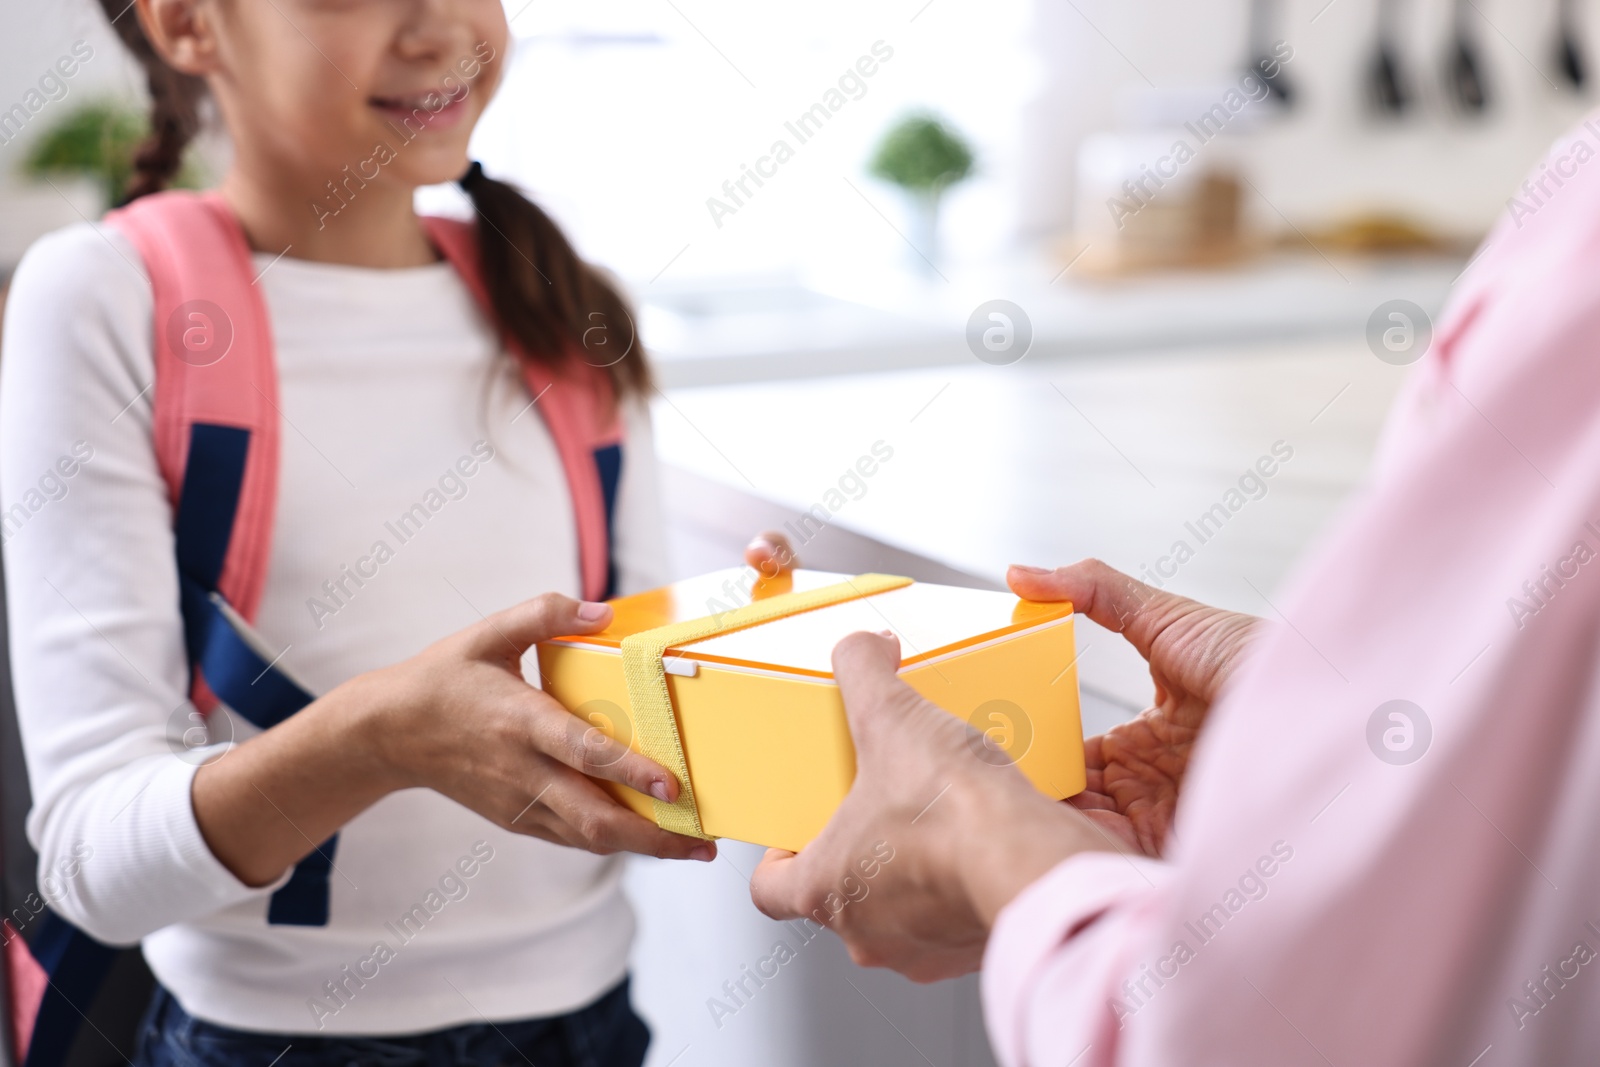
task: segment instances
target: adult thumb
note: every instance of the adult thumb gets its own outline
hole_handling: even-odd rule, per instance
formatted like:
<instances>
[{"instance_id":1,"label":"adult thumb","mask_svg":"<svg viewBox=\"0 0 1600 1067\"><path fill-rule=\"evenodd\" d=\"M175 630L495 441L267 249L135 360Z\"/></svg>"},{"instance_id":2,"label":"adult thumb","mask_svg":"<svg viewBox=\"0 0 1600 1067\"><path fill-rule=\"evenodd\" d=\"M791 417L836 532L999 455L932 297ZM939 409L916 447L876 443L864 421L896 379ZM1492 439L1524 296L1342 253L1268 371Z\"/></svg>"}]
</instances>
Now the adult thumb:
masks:
<instances>
[{"instance_id":1,"label":"adult thumb","mask_svg":"<svg viewBox=\"0 0 1600 1067\"><path fill-rule=\"evenodd\" d=\"M836 645L832 655L834 675L843 699L852 736L859 751L877 732L879 725L893 725L920 697L896 675L901 661L898 639L886 631L879 634L860 632L847 636Z\"/></svg>"},{"instance_id":2,"label":"adult thumb","mask_svg":"<svg viewBox=\"0 0 1600 1067\"><path fill-rule=\"evenodd\" d=\"M1014 566L1008 572L1008 583L1017 596L1036 601L1071 601L1075 611L1107 629L1120 634L1148 661L1155 638L1177 618L1203 606L1195 601L1152 587L1094 558L1051 570Z\"/></svg>"}]
</instances>

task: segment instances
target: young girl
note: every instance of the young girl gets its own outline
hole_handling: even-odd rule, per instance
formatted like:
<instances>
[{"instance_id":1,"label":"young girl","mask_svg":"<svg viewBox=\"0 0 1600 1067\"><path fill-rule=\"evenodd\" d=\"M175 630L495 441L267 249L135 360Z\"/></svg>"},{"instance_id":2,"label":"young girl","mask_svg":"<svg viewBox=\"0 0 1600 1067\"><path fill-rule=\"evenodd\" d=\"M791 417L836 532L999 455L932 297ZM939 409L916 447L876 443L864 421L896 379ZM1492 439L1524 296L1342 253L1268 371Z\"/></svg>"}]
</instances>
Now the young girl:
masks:
<instances>
[{"instance_id":1,"label":"young girl","mask_svg":"<svg viewBox=\"0 0 1600 1067\"><path fill-rule=\"evenodd\" d=\"M15 684L34 798L28 827L44 870L72 869L50 902L65 920L105 943L139 944L160 985L139 1037L139 1064L537 1063L637 1067L648 1035L628 1004L625 977L633 920L619 888L619 850L710 861L714 845L665 832L614 801L591 777L609 778L669 802L680 792L674 775L597 732L522 680L521 657L538 639L603 628L610 609L576 597L586 578L571 471L519 361L560 382L583 381L623 426L625 461L609 468L609 578L625 593L666 578L645 400L650 381L622 301L538 209L467 161L468 136L497 85L509 39L501 0L137 0L105 0L105 11L146 68L154 102L152 142L141 152L130 199L158 192L173 178L209 93L234 150L218 203L249 241L251 286L265 305L277 381L249 383L268 405L277 437L275 507L254 624L265 678L311 702L263 731L227 702L200 720L213 670L195 674L194 613L215 601L179 559L200 436L192 437L181 502L161 464L155 348L169 332L237 326L189 314L154 322L151 267L123 225L76 225L38 242L17 270L8 307L0 407L3 498L14 502L47 477L52 490L4 531ZM459 179L473 201L490 320L411 208L416 186ZM751 562L769 565L787 550L772 540L752 547Z\"/></svg>"}]
</instances>

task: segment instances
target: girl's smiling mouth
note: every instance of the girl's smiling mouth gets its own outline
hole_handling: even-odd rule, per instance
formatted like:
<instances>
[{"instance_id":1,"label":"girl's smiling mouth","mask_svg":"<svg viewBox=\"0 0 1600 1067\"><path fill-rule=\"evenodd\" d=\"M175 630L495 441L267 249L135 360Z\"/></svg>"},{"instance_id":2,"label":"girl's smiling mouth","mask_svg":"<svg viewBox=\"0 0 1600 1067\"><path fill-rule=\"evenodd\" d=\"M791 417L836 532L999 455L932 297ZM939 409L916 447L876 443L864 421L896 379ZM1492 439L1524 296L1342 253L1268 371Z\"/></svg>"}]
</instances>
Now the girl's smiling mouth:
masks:
<instances>
[{"instance_id":1,"label":"girl's smiling mouth","mask_svg":"<svg viewBox=\"0 0 1600 1067\"><path fill-rule=\"evenodd\" d=\"M434 89L420 92L368 97L368 105L396 125L407 125L411 130L424 129L447 130L457 125L466 114L466 101L470 93L470 85L462 81L449 93Z\"/></svg>"}]
</instances>

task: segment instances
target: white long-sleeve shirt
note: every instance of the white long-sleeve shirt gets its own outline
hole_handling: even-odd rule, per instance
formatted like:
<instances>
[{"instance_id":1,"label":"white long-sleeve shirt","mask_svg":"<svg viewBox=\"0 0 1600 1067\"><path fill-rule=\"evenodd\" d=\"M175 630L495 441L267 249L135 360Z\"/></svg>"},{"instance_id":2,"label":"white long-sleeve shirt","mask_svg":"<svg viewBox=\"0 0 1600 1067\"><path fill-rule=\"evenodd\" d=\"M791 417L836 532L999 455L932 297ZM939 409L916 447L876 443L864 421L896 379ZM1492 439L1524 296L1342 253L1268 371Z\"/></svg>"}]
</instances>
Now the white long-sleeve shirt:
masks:
<instances>
[{"instance_id":1,"label":"white long-sleeve shirt","mask_svg":"<svg viewBox=\"0 0 1600 1067\"><path fill-rule=\"evenodd\" d=\"M563 1012L588 1002L623 976L634 922L618 885L620 862L510 833L428 789L390 794L340 831L326 928L266 924L269 888L245 887L209 853L191 807L193 728L168 498L151 442L152 300L139 257L114 229L82 224L41 239L18 267L8 302L0 376L0 493L15 689L34 801L28 825L53 908L106 942L141 942L153 972L192 1015L239 1028L276 1032L393 1033ZM448 265L377 270L256 256L276 344L284 433L270 567L256 625L288 671L315 693L407 657L489 613L545 591L579 594L576 535L569 495L553 441L464 286ZM615 524L620 585L637 591L666 578L650 430L644 405L628 405L628 438ZM384 540L394 553L355 591L333 599L323 588ZM385 525L420 502L437 506L423 528L401 543ZM220 708L207 725L212 741L244 740L257 730ZM452 478L463 456L475 473Z\"/></svg>"}]
</instances>

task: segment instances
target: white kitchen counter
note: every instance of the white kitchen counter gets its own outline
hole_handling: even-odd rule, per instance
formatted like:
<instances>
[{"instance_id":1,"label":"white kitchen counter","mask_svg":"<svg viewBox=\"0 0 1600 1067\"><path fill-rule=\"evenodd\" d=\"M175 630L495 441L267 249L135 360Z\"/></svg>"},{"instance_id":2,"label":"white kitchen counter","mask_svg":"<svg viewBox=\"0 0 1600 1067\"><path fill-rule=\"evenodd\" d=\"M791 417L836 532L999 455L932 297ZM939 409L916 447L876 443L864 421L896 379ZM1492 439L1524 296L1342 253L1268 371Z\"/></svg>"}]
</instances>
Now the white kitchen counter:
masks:
<instances>
[{"instance_id":1,"label":"white kitchen counter","mask_svg":"<svg viewBox=\"0 0 1600 1067\"><path fill-rule=\"evenodd\" d=\"M793 521L816 504L835 505L830 522L990 581L1001 581L1008 562L1055 565L1094 555L1136 575L1186 541L1195 555L1167 581L1168 587L1220 605L1271 615L1273 591L1361 479L1388 406L1406 371L1376 360L1359 336L1341 339L1131 353L990 367L968 358L966 366L666 391L655 404L658 447L667 464L784 506ZM1133 704L1149 698L1143 666L1119 643L1086 627L1079 638L1083 682ZM1260 499L1247 500L1203 541L1189 526L1227 494L1275 445L1293 457L1279 462ZM894 456L859 485L845 474L880 441Z\"/></svg>"},{"instance_id":2,"label":"white kitchen counter","mask_svg":"<svg viewBox=\"0 0 1600 1067\"><path fill-rule=\"evenodd\" d=\"M979 304L999 297L1022 307L1036 334L1028 359L1038 361L1199 345L1359 336L1376 307L1402 297L1435 314L1463 264L1455 259L1365 260L1284 253L1225 270L1153 275L1117 281L1088 282L1045 255L1021 256L1007 263L945 270L946 277L922 277L878 270L833 274L825 279L753 281L716 288L675 287L666 279L638 288L640 330L665 387L678 388L973 364L965 338L966 321Z\"/></svg>"}]
</instances>

